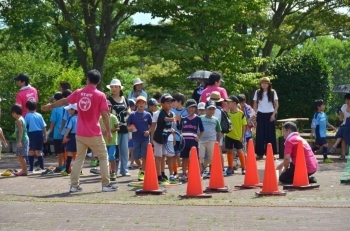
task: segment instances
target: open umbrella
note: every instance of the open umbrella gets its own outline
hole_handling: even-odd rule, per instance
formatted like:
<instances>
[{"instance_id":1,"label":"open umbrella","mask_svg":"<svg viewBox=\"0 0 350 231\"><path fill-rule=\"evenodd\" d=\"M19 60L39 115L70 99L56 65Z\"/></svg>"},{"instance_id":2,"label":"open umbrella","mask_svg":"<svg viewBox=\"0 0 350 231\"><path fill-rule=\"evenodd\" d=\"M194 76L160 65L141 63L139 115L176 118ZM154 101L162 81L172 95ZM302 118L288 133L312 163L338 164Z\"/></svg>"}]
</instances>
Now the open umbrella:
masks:
<instances>
[{"instance_id":1,"label":"open umbrella","mask_svg":"<svg viewBox=\"0 0 350 231\"><path fill-rule=\"evenodd\" d=\"M185 79L193 80L194 81L203 80L207 80L212 72L203 70L198 70L200 71L197 71L193 73Z\"/></svg>"},{"instance_id":2,"label":"open umbrella","mask_svg":"<svg viewBox=\"0 0 350 231\"><path fill-rule=\"evenodd\" d=\"M339 85L333 88L332 92L339 93L350 93L350 84L346 84L348 85Z\"/></svg>"}]
</instances>

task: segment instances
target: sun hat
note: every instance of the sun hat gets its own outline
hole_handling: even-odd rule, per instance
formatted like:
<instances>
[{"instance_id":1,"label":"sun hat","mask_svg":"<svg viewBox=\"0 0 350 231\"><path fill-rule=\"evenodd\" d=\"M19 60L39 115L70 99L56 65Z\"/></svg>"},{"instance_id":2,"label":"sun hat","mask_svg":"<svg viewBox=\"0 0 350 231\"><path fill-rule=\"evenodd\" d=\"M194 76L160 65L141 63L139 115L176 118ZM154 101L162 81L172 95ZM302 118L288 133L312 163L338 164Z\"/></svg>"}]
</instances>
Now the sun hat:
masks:
<instances>
[{"instance_id":1,"label":"sun hat","mask_svg":"<svg viewBox=\"0 0 350 231\"><path fill-rule=\"evenodd\" d=\"M211 100L215 102L221 102L225 100L222 98L221 98L220 92L216 91L214 91L209 95L211 96L207 98L207 101Z\"/></svg>"},{"instance_id":2,"label":"sun hat","mask_svg":"<svg viewBox=\"0 0 350 231\"><path fill-rule=\"evenodd\" d=\"M144 82L140 80L142 79L139 78L135 78L133 81L133 86L140 84L143 84Z\"/></svg>"},{"instance_id":3,"label":"sun hat","mask_svg":"<svg viewBox=\"0 0 350 231\"><path fill-rule=\"evenodd\" d=\"M260 85L262 83L266 83L271 84L270 79L267 77L262 77L260 81Z\"/></svg>"},{"instance_id":4,"label":"sun hat","mask_svg":"<svg viewBox=\"0 0 350 231\"><path fill-rule=\"evenodd\" d=\"M121 89L123 89L123 85L122 87L121 82L119 79L112 79L109 85L105 86L109 89L110 89L110 86L120 86Z\"/></svg>"}]
</instances>

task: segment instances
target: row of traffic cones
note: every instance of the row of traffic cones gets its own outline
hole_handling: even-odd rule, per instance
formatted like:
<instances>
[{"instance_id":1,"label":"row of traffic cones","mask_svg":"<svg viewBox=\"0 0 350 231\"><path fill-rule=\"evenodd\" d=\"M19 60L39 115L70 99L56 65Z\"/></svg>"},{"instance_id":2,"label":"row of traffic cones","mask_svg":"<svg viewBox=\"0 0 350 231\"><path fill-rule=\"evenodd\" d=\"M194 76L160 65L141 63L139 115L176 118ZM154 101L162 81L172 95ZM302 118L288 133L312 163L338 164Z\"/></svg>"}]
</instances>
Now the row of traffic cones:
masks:
<instances>
[{"instance_id":1,"label":"row of traffic cones","mask_svg":"<svg viewBox=\"0 0 350 231\"><path fill-rule=\"evenodd\" d=\"M219 150L219 145L216 141L214 148L214 152L211 167L211 176L209 181L209 185L204 191L200 174L198 157L196 147L191 148L188 173L188 180L186 194L179 197L184 198L209 198L212 196L206 192L216 191L219 192L229 192L230 188L225 184L222 168L222 162ZM255 155L254 145L252 140L248 141L247 154L247 161L246 172L243 184L234 188L239 189L249 189L262 187L262 191L255 193L259 196L276 195L286 195L286 191L281 191L278 186L278 182L271 143L267 145L267 150L263 185L260 183ZM136 191L136 195L145 194L154 194L158 195L165 194L166 191L159 187L153 152L152 145L148 143L147 151L146 166L143 187L142 189ZM295 165L296 165L293 185L283 187L283 189L307 189L318 188L320 185L310 185L308 178L302 141L299 141L298 146L298 152Z\"/></svg>"}]
</instances>

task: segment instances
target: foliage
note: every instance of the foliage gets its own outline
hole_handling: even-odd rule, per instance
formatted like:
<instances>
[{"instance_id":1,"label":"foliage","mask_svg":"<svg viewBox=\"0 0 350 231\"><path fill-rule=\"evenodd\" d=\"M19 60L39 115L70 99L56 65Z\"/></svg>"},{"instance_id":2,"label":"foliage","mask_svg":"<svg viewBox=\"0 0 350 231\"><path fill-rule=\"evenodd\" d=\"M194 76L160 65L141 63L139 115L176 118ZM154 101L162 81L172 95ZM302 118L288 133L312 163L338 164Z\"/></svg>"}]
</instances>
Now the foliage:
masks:
<instances>
[{"instance_id":1,"label":"foliage","mask_svg":"<svg viewBox=\"0 0 350 231\"><path fill-rule=\"evenodd\" d=\"M315 111L314 106L314 100L319 99L327 100L329 93L329 83L331 76L330 69L322 57L314 53L291 52L291 54L277 58L275 63L269 68L269 74L276 76L272 81L274 90L276 89L280 106L278 114L280 119L289 118L298 118L302 117L311 119Z\"/></svg>"}]
</instances>

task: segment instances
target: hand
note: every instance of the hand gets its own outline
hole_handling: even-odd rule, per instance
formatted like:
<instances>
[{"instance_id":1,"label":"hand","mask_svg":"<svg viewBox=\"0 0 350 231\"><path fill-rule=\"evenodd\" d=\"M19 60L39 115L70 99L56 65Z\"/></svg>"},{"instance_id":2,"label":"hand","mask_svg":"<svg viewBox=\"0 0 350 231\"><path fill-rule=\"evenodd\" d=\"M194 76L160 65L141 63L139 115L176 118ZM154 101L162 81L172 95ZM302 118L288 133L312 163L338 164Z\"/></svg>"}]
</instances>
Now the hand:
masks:
<instances>
[{"instance_id":1,"label":"hand","mask_svg":"<svg viewBox=\"0 0 350 231\"><path fill-rule=\"evenodd\" d=\"M52 109L52 105L50 104L51 103L47 104L41 107L41 110L44 111L50 111Z\"/></svg>"},{"instance_id":2,"label":"hand","mask_svg":"<svg viewBox=\"0 0 350 231\"><path fill-rule=\"evenodd\" d=\"M43 141L45 144L47 141L47 137L45 135Z\"/></svg>"},{"instance_id":3,"label":"hand","mask_svg":"<svg viewBox=\"0 0 350 231\"><path fill-rule=\"evenodd\" d=\"M275 114L272 114L270 118L270 122L273 122L275 119Z\"/></svg>"},{"instance_id":4,"label":"hand","mask_svg":"<svg viewBox=\"0 0 350 231\"><path fill-rule=\"evenodd\" d=\"M21 142L17 142L17 148L20 148L18 149L22 148L22 143Z\"/></svg>"},{"instance_id":5,"label":"hand","mask_svg":"<svg viewBox=\"0 0 350 231\"><path fill-rule=\"evenodd\" d=\"M112 140L112 134L109 130L109 132L106 131L107 135L106 133L107 138L107 142L110 143Z\"/></svg>"},{"instance_id":6,"label":"hand","mask_svg":"<svg viewBox=\"0 0 350 231\"><path fill-rule=\"evenodd\" d=\"M281 164L277 166L276 169L277 170L282 170L283 166L282 164Z\"/></svg>"},{"instance_id":7,"label":"hand","mask_svg":"<svg viewBox=\"0 0 350 231\"><path fill-rule=\"evenodd\" d=\"M144 132L144 136L147 137L149 136L149 131L148 130Z\"/></svg>"},{"instance_id":8,"label":"hand","mask_svg":"<svg viewBox=\"0 0 350 231\"><path fill-rule=\"evenodd\" d=\"M8 145L6 141L4 142L3 143L4 147L8 147Z\"/></svg>"},{"instance_id":9,"label":"hand","mask_svg":"<svg viewBox=\"0 0 350 231\"><path fill-rule=\"evenodd\" d=\"M310 133L310 138L313 139L313 133Z\"/></svg>"},{"instance_id":10,"label":"hand","mask_svg":"<svg viewBox=\"0 0 350 231\"><path fill-rule=\"evenodd\" d=\"M199 138L197 136L195 139L196 142L199 142Z\"/></svg>"},{"instance_id":11,"label":"hand","mask_svg":"<svg viewBox=\"0 0 350 231\"><path fill-rule=\"evenodd\" d=\"M64 144L68 142L68 141L67 137L63 137L62 143Z\"/></svg>"},{"instance_id":12,"label":"hand","mask_svg":"<svg viewBox=\"0 0 350 231\"><path fill-rule=\"evenodd\" d=\"M175 115L176 122L177 121L181 122L179 121L181 121L181 117L179 113L178 115Z\"/></svg>"},{"instance_id":13,"label":"hand","mask_svg":"<svg viewBox=\"0 0 350 231\"><path fill-rule=\"evenodd\" d=\"M337 128L333 126L332 127L333 131L336 132L337 130Z\"/></svg>"}]
</instances>

